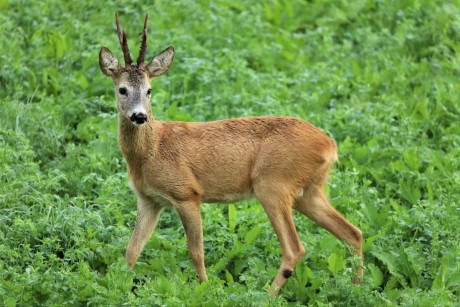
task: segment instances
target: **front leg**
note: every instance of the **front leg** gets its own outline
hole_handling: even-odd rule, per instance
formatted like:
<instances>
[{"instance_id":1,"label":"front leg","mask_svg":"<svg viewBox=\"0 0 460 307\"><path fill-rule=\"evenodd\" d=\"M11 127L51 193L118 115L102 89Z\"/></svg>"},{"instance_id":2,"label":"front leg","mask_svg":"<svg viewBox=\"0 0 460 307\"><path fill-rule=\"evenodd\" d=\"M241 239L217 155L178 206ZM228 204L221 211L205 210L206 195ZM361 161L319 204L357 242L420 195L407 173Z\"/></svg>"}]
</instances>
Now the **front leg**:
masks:
<instances>
[{"instance_id":1,"label":"front leg","mask_svg":"<svg viewBox=\"0 0 460 307\"><path fill-rule=\"evenodd\" d=\"M163 210L163 207L145 198L138 196L137 209L137 214L135 226L134 230L130 239L128 245L125 258L126 258L129 267L132 268L143 249L146 243L150 237L156 226L158 222L160 214Z\"/></svg>"},{"instance_id":2,"label":"front leg","mask_svg":"<svg viewBox=\"0 0 460 307\"><path fill-rule=\"evenodd\" d=\"M195 201L186 201L175 204L175 207L183 224L186 235L189 252L195 266L201 282L206 281L208 278L206 272L204 261L203 232L200 211L200 203Z\"/></svg>"}]
</instances>

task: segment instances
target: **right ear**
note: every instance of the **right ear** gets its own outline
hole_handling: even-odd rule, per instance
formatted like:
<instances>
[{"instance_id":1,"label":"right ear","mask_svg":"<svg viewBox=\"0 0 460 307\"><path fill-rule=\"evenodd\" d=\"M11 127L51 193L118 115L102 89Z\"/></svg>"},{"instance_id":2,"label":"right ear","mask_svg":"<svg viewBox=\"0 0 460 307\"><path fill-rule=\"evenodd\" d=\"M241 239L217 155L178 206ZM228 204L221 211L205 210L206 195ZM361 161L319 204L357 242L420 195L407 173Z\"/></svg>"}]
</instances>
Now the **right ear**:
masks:
<instances>
[{"instance_id":1,"label":"right ear","mask_svg":"<svg viewBox=\"0 0 460 307\"><path fill-rule=\"evenodd\" d=\"M102 71L106 76L113 77L118 71L120 69L120 65L118 59L112 54L110 50L104 47L100 49L99 58L99 64Z\"/></svg>"}]
</instances>

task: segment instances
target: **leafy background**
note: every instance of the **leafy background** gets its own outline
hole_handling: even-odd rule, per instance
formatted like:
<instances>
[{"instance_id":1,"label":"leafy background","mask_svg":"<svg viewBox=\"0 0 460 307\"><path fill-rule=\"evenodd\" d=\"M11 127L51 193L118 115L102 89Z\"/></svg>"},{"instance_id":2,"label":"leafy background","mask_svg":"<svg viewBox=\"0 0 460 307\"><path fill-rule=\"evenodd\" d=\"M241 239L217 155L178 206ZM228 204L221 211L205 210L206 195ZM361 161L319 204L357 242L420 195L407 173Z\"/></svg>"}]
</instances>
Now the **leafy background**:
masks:
<instances>
[{"instance_id":1,"label":"leafy background","mask_svg":"<svg viewBox=\"0 0 460 307\"><path fill-rule=\"evenodd\" d=\"M459 103L460 1L388 0L324 1L278 0L152 1L146 5L138 1L48 1L0 0L0 271L0 306L63 305L183 305L230 306L261 305L446 306L459 304L460 278L459 192L460 188L460 118ZM295 221L307 253L276 300L270 300L266 292L281 260L278 242L261 207L254 200L225 206L203 205L206 262L210 280L200 285L189 257L182 227L174 211L164 212L157 230L133 270L127 270L123 255L135 219L135 196L128 190L125 166L116 142L116 111L111 82L98 69L98 51L103 45L121 55L114 28L114 13L118 11L130 35L132 51L138 47L137 29L141 29L145 12L150 15L150 57L171 44L176 47L176 61L167 75L153 81L153 115L162 120L203 121L250 115L290 115L305 119L327 131L339 144L340 161L332 173L327 189L334 206L364 232L365 282L360 286L351 285L350 256L346 246L304 217L296 214Z\"/></svg>"}]
</instances>

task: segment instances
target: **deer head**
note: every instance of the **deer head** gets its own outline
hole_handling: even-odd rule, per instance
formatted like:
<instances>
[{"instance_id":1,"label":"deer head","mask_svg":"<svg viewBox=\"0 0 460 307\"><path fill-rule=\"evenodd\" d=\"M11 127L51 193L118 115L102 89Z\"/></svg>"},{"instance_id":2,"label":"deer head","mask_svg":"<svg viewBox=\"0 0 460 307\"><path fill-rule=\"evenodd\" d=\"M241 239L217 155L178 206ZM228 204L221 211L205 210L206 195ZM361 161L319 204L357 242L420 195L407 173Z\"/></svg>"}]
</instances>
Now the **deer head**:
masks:
<instances>
[{"instance_id":1,"label":"deer head","mask_svg":"<svg viewBox=\"0 0 460 307\"><path fill-rule=\"evenodd\" d=\"M141 125L147 122L150 111L150 106L151 88L150 83L153 77L159 76L165 73L169 68L172 63L174 56L174 49L171 45L147 63L144 62L147 45L147 31L148 17L146 14L143 31L141 33L142 38L139 56L135 65L133 63L127 42L127 36L125 31L121 29L118 18L118 14L116 14L116 22L119 41L123 52L125 65L124 68L120 63L117 57L107 48L101 48L99 55L99 64L102 71L105 75L112 78L115 88L115 95L117 102L117 107L119 114L127 118L135 125Z\"/></svg>"}]
</instances>

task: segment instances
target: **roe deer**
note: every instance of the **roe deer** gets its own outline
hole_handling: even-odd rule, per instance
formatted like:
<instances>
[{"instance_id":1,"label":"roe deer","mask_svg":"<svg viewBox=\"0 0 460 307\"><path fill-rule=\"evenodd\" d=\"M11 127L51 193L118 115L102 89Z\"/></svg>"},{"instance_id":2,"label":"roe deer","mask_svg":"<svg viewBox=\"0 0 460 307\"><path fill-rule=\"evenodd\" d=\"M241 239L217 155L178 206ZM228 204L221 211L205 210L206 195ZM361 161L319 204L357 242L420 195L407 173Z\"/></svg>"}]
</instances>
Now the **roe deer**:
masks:
<instances>
[{"instance_id":1,"label":"roe deer","mask_svg":"<svg viewBox=\"0 0 460 307\"><path fill-rule=\"evenodd\" d=\"M202 223L200 213L200 203L223 203L234 202L251 197L257 198L263 206L278 237L282 252L282 261L276 276L269 289L270 296L276 296L292 273L305 251L299 239L292 217L292 208L304 214L341 240L347 241L354 249L354 254L361 258L354 283L359 283L362 278L362 232L345 219L332 207L323 191L329 172L337 158L337 147L334 141L310 123L290 117L252 117L206 122L163 122L154 119L150 108L151 79L165 73L173 62L174 48L170 46L148 62L144 63L147 41L147 15L144 24L140 53L135 65L132 60L128 46L126 32L121 30L117 14L116 21L118 36L124 56L125 66L106 48L100 49L99 62L102 72L113 80L118 113L118 142L127 164L131 189L137 194L137 216L134 230L127 247L126 258L129 268L134 265L157 224L160 214L165 207L172 207L177 211L185 230L190 254L201 281L207 281L204 260Z\"/></svg>"}]
</instances>

